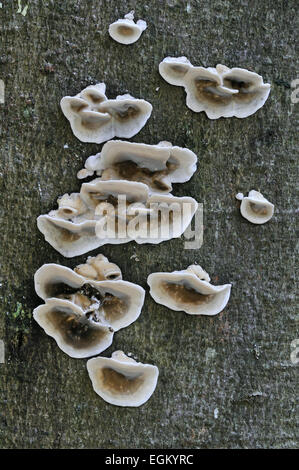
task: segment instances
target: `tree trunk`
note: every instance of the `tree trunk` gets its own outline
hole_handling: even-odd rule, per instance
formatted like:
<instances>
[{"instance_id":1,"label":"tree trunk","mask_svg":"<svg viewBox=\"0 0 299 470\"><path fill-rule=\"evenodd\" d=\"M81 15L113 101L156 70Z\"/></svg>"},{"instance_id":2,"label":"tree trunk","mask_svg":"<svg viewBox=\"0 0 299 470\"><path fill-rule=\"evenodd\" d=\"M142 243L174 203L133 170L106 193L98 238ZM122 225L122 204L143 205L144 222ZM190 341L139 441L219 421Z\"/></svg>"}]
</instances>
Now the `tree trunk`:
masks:
<instances>
[{"instance_id":1,"label":"tree trunk","mask_svg":"<svg viewBox=\"0 0 299 470\"><path fill-rule=\"evenodd\" d=\"M296 2L291 0L181 1L177 0L125 1L83 0L55 1L23 0L19 2L3 0L0 11L2 40L0 78L5 84L5 103L0 105L2 149L2 242L0 335L5 347L4 363L0 364L0 447L5 448L279 448L295 447L295 363L290 360L291 343L297 336L294 294L296 142L295 116L296 106L291 100L291 83L296 77L295 32ZM99 145L80 143L74 135L58 104L64 95L74 95L87 86L102 81L107 84L107 96L113 98L126 92L153 103L153 113L147 124L132 141L155 144L164 139L198 154L198 170L189 183L175 185L173 193L178 196L189 195L204 204L204 240L200 250L185 249L183 238L156 245L109 245L80 257L66 260L46 242L36 226L36 217L55 208L57 196L79 190L81 184L75 177L87 157L101 150ZM109 357L114 350L122 350L159 367L160 375L155 393L145 405L135 409L111 406L94 393L86 369L86 360L73 359L64 354L32 319L32 310L42 302L34 292L33 275L42 264L53 262L72 267L99 251L121 267L124 279L147 287L146 278L150 272L183 269L196 261L208 271L214 284L232 283L232 294L226 309L216 317L195 316L173 311L155 303L148 293L141 316L133 325L116 333L113 345L102 354ZM270 96L264 107L248 118L209 120L204 113L194 113L186 107L184 89L167 84L158 73L158 66L165 56L187 56L194 65L214 66L218 63L245 68L261 74L272 86ZM235 193L258 189L276 206L272 221L260 226L251 224L241 217ZM119 45L108 36L108 25L135 7L135 19L145 19L149 26L137 42L130 46Z\"/></svg>"}]
</instances>

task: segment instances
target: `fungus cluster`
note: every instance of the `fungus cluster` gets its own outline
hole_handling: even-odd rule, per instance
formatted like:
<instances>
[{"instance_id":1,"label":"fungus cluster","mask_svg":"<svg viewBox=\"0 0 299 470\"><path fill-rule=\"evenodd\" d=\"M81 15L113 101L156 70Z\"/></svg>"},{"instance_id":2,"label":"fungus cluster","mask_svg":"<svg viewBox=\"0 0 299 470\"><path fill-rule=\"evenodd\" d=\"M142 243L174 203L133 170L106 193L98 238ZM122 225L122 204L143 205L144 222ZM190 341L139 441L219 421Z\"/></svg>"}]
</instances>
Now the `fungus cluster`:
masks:
<instances>
[{"instance_id":1,"label":"fungus cluster","mask_svg":"<svg viewBox=\"0 0 299 470\"><path fill-rule=\"evenodd\" d=\"M263 82L263 78L256 73L240 68L229 68L223 65L219 64L214 68L210 67L206 68L198 66L193 66L189 60L185 57L166 57L159 65L159 71L161 76L170 84L184 87L187 95L186 100L186 105L195 112L199 112L204 111L209 119L217 119L221 117L230 117L245 118L253 114L265 104L270 92L270 84Z\"/></svg>"},{"instance_id":2,"label":"fungus cluster","mask_svg":"<svg viewBox=\"0 0 299 470\"><path fill-rule=\"evenodd\" d=\"M34 276L36 293L46 302L34 310L34 318L47 334L54 338L61 349L70 356L78 358L88 357L100 353L110 346L115 332L130 325L139 317L144 301L145 290L138 285L122 280L122 275L118 266L108 261L102 254L95 257L89 257L86 263L78 266L73 270L69 268L55 264L46 264L37 270Z\"/></svg>"},{"instance_id":3,"label":"fungus cluster","mask_svg":"<svg viewBox=\"0 0 299 470\"><path fill-rule=\"evenodd\" d=\"M152 145L116 140L110 141L113 137L129 138L138 133L150 117L152 110L151 103L126 94L111 100L107 99L105 83L87 87L75 96L65 96L61 101L62 111L69 121L74 135L83 142L106 143L100 152L88 158L83 169L78 172L78 179L97 176L94 180L82 184L79 193L65 194L57 200L58 208L38 217L37 225L47 241L65 257L78 256L108 243L115 244L126 243L133 240L140 244L157 243L181 236L189 225L199 205L192 197L176 197L171 194L173 183L189 182L197 167L197 156L188 149L175 146L165 141ZM144 302L145 290L138 285L123 280L119 267L100 254L71 269L57 264L44 264L34 275L36 294L46 302L34 310L33 317L49 336L53 337L62 351L74 358L87 358L101 353L112 344L115 332L130 325L139 317ZM270 85L265 83L260 75L241 68L229 68L219 64L214 68L194 67L186 57L167 57L159 65L160 74L168 83L185 88L187 94L186 105L195 112L205 111L210 119L235 116L239 118L250 116L263 106L270 93ZM216 315L225 308L230 297L231 284L213 286L208 273L194 263L184 270L169 272L156 272L149 275L147 280L152 298L158 303L176 311L183 311L191 315ZM159 372L156 366L137 362L120 351L115 351L110 358L98 357L87 360L87 369L95 392L107 402L119 406L140 406L148 400L155 390ZM251 190L247 198L240 193L236 196L241 202L241 214L252 223L259 224L267 222L273 216L274 206L257 191ZM130 44L137 41L147 24L143 21L134 22L134 11L109 26L109 35L121 44Z\"/></svg>"},{"instance_id":4,"label":"fungus cluster","mask_svg":"<svg viewBox=\"0 0 299 470\"><path fill-rule=\"evenodd\" d=\"M38 217L37 222L38 227L50 244L65 257L78 256L108 243L115 244L127 243L133 240L139 244L150 243L156 244L174 238L180 237L189 225L198 207L197 201L190 197L176 197L170 194L150 193L149 188L146 184L134 181L122 180L105 180L98 178L90 182L82 184L80 193L67 194L58 199L58 209Z\"/></svg>"},{"instance_id":5,"label":"fungus cluster","mask_svg":"<svg viewBox=\"0 0 299 470\"><path fill-rule=\"evenodd\" d=\"M91 156L86 160L84 169L79 171L78 176L79 179L94 175L95 172L103 180L123 180L140 182L146 184L151 192L160 193L168 193L172 191L172 183L182 183L190 180L196 169L197 157L193 152L186 148L175 146L168 142L161 142L156 145L150 145L141 143L127 142L119 140L115 140L105 143L100 153Z\"/></svg>"},{"instance_id":6,"label":"fungus cluster","mask_svg":"<svg viewBox=\"0 0 299 470\"><path fill-rule=\"evenodd\" d=\"M54 339L61 350L73 358L84 358L100 354L112 344L113 338L115 332L130 325L139 317L144 301L145 292L143 288L135 284L122 280L122 274L118 266L109 262L107 258L100 254L95 257L89 257L86 263L79 265L73 270L69 268L55 264L46 264L37 270L34 277L36 293L46 302L34 310L33 317L46 333ZM119 351L112 354L112 358L95 358L88 361L87 368L95 391L108 402L120 406L139 406L149 399L156 387L158 375L158 367L140 363L128 358L123 352Z\"/></svg>"},{"instance_id":7,"label":"fungus cluster","mask_svg":"<svg viewBox=\"0 0 299 470\"><path fill-rule=\"evenodd\" d=\"M115 137L130 138L137 134L144 126L151 115L152 109L152 105L148 102L142 99L137 99L128 94L120 95L113 99L108 99L105 94L106 86L103 82L98 84L89 86L75 96L66 96L61 99L61 108L65 116L69 121L74 134L80 141L99 144Z\"/></svg>"}]
</instances>

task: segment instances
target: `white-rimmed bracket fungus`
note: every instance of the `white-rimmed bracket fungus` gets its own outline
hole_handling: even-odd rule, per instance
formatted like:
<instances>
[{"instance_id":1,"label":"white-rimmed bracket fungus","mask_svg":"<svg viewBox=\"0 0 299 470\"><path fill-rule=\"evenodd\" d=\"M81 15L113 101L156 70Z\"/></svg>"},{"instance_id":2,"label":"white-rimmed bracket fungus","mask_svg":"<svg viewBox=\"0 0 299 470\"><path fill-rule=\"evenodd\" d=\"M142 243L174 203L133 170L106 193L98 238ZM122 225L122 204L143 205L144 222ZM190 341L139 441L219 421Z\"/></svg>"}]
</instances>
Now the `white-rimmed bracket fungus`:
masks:
<instances>
[{"instance_id":1,"label":"white-rimmed bracket fungus","mask_svg":"<svg viewBox=\"0 0 299 470\"><path fill-rule=\"evenodd\" d=\"M153 365L140 363L127 356L121 351L117 351L113 353L111 358L100 357L91 359L87 361L87 369L94 391L107 402L113 405L129 407L137 407L143 405L151 396L156 388L159 372L158 368Z\"/></svg>"},{"instance_id":2,"label":"white-rimmed bracket fungus","mask_svg":"<svg viewBox=\"0 0 299 470\"><path fill-rule=\"evenodd\" d=\"M101 143L114 137L112 121L112 117L107 113L102 113L99 108L100 104L108 99L105 94L106 86L103 82L98 84L89 86L75 96L66 96L62 98L60 103L62 111L65 116L69 121L74 134L81 142L88 142Z\"/></svg>"},{"instance_id":3,"label":"white-rimmed bracket fungus","mask_svg":"<svg viewBox=\"0 0 299 470\"><path fill-rule=\"evenodd\" d=\"M70 302L78 306L86 317L90 318L97 322L110 326L115 331L128 326L138 318L141 312L144 301L145 292L143 288L135 284L120 279L106 280L94 280L89 277L92 273L84 268L88 267L92 267L95 271L100 272L96 264L100 264L100 270L103 271L103 267L102 263L106 264L107 272L107 278L111 277L111 270L109 270L109 264L112 268L113 263L109 263L107 259L106 263L102 262L97 258L90 258L91 264L79 265L76 272L69 268L55 264L46 264L37 270L34 277L35 287L36 292L42 299L46 301L50 298L54 298ZM113 275L119 275L120 271L113 268ZM78 274L78 271L84 273L84 275Z\"/></svg>"},{"instance_id":4,"label":"white-rimmed bracket fungus","mask_svg":"<svg viewBox=\"0 0 299 470\"><path fill-rule=\"evenodd\" d=\"M140 37L142 33L147 27L147 23L143 20L138 20L135 24L134 19L134 11L132 11L125 15L124 19L120 19L109 25L109 34L113 39L119 43L126 45L132 44L137 41Z\"/></svg>"},{"instance_id":5,"label":"white-rimmed bracket fungus","mask_svg":"<svg viewBox=\"0 0 299 470\"><path fill-rule=\"evenodd\" d=\"M159 71L160 75L164 78L164 80L173 85L178 86L185 86L185 77L187 73L193 66L187 58L183 56L183 57L174 58L172 57L166 57L159 65Z\"/></svg>"},{"instance_id":6,"label":"white-rimmed bracket fungus","mask_svg":"<svg viewBox=\"0 0 299 470\"><path fill-rule=\"evenodd\" d=\"M129 94L118 95L115 100L108 100L102 103L99 108L102 113L104 114L108 113L112 118L113 133L115 137L130 138L134 136L144 127L152 112L152 105L148 102L142 99L135 98Z\"/></svg>"},{"instance_id":7,"label":"white-rimmed bracket fungus","mask_svg":"<svg viewBox=\"0 0 299 470\"><path fill-rule=\"evenodd\" d=\"M88 257L86 263L78 265L73 269L76 273L88 279L99 280L99 281L106 280L122 280L122 274L120 268L116 264L112 263L102 254L98 254L97 256L93 257Z\"/></svg>"},{"instance_id":8,"label":"white-rimmed bracket fungus","mask_svg":"<svg viewBox=\"0 0 299 470\"><path fill-rule=\"evenodd\" d=\"M237 199L241 201L240 211L243 217L249 221L254 224L262 224L268 222L272 217L274 213L274 205L267 200L259 191L251 190L246 198L242 193L238 193L236 196Z\"/></svg>"},{"instance_id":9,"label":"white-rimmed bracket fungus","mask_svg":"<svg viewBox=\"0 0 299 470\"><path fill-rule=\"evenodd\" d=\"M191 265L185 270L168 273L159 272L150 274L148 277L147 282L150 287L150 294L156 302L176 311L184 311L189 314L196 315L205 315L212 316L218 314L225 308L230 296L231 284L216 286L210 284L210 277L199 265Z\"/></svg>"},{"instance_id":10,"label":"white-rimmed bracket fungus","mask_svg":"<svg viewBox=\"0 0 299 470\"><path fill-rule=\"evenodd\" d=\"M115 140L107 142L103 147L101 153L89 157L86 161L84 170L78 173L78 179L93 175L94 171L103 180L115 180L119 179L140 182L148 185L151 192L167 193L172 190L172 183L182 183L190 180L197 167L197 157L193 152L188 149L175 146L168 142L161 142L156 145L152 145Z\"/></svg>"},{"instance_id":11,"label":"white-rimmed bracket fungus","mask_svg":"<svg viewBox=\"0 0 299 470\"><path fill-rule=\"evenodd\" d=\"M58 206L58 208L57 215L63 218L68 218L78 216L84 212L86 208L85 209L85 205L82 200L79 193L72 193L70 194L66 194L57 200Z\"/></svg>"},{"instance_id":12,"label":"white-rimmed bracket fungus","mask_svg":"<svg viewBox=\"0 0 299 470\"><path fill-rule=\"evenodd\" d=\"M148 189L146 185L140 183L121 181L103 181L96 179L89 183L83 183L80 193L74 193L80 200L85 209L79 213L63 211L59 209L51 211L47 214L39 216L37 220L37 225L40 231L44 234L46 241L65 257L69 257L78 256L101 246L108 242L98 238L96 234L96 225L99 219L104 216L99 215L100 211L106 203L111 210L117 203L118 195L122 195L129 202L146 201L148 194ZM131 240L114 237L110 242L117 244L126 242ZM64 198L63 195L58 201L58 206ZM97 215L94 213L97 207Z\"/></svg>"},{"instance_id":13,"label":"white-rimmed bracket fungus","mask_svg":"<svg viewBox=\"0 0 299 470\"><path fill-rule=\"evenodd\" d=\"M270 84L263 82L263 78L254 72L239 68L229 68L223 65L219 64L214 68L210 67L206 68L198 66L193 66L185 57L177 58L166 57L159 65L159 71L162 77L169 83L175 85L184 87L187 95L186 99L186 103L189 108L195 112L199 112L204 111L209 119L217 119L221 117L231 117L244 118L253 114L265 104L270 92Z\"/></svg>"},{"instance_id":14,"label":"white-rimmed bracket fungus","mask_svg":"<svg viewBox=\"0 0 299 470\"><path fill-rule=\"evenodd\" d=\"M97 239L95 231L96 221L94 220L89 220L78 223L63 219L56 216L55 211L52 211L48 214L44 214L38 217L37 222L38 229L44 236L46 241L62 255L68 258L81 255L97 248L101 245L100 240Z\"/></svg>"},{"instance_id":15,"label":"white-rimmed bracket fungus","mask_svg":"<svg viewBox=\"0 0 299 470\"><path fill-rule=\"evenodd\" d=\"M112 280L122 280L122 274L120 269L116 264L112 263L102 254L99 254L94 257L88 257L86 263L77 266L73 269L53 263L43 265L37 270L34 276L35 288L37 295L44 300L51 297L55 297L63 292L63 286L70 288L77 289L81 288L84 283L89 280L97 281Z\"/></svg>"},{"instance_id":16,"label":"white-rimmed bracket fungus","mask_svg":"<svg viewBox=\"0 0 299 470\"><path fill-rule=\"evenodd\" d=\"M188 227L198 207L198 203L192 197L175 197L170 194L150 194L148 185L139 182L123 180L104 180L98 178L88 183L83 183L79 195L84 208L81 212L69 211L69 204L66 211L64 206L38 217L37 222L38 228L44 235L46 240L59 252L66 257L77 256L106 244L120 244L129 242L133 240L140 244L147 243L157 244L170 239L180 237ZM78 196L71 195L76 201ZM57 202L64 200L63 196Z\"/></svg>"},{"instance_id":17,"label":"white-rimmed bracket fungus","mask_svg":"<svg viewBox=\"0 0 299 470\"><path fill-rule=\"evenodd\" d=\"M110 326L94 321L92 316L88 317L79 306L67 300L55 298L46 299L46 303L36 308L33 313L33 317L49 336L53 337L62 351L74 358L84 358L99 354L106 349L112 344L114 331Z\"/></svg>"},{"instance_id":18,"label":"white-rimmed bracket fungus","mask_svg":"<svg viewBox=\"0 0 299 470\"><path fill-rule=\"evenodd\" d=\"M142 99L137 99L128 94L117 96L117 99L108 100L105 94L106 85L103 82L98 84L89 86L75 96L66 96L61 99L61 108L65 116L69 121L74 134L80 141L99 144L116 137L130 138L137 134L146 123L150 116L152 111L152 105L148 102Z\"/></svg>"}]
</instances>

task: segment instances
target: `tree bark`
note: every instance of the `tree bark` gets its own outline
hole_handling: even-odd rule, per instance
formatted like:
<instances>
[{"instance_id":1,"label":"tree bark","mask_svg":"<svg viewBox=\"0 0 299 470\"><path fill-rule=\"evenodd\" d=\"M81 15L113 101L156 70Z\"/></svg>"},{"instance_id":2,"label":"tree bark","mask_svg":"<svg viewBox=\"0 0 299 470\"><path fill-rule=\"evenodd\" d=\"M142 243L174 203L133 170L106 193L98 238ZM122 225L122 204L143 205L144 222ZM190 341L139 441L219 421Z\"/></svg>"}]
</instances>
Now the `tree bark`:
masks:
<instances>
[{"instance_id":1,"label":"tree bark","mask_svg":"<svg viewBox=\"0 0 299 470\"><path fill-rule=\"evenodd\" d=\"M0 367L0 447L6 448L291 448L297 445L295 430L295 364L290 360L291 342L298 337L294 297L295 256L296 104L291 102L291 82L296 78L295 29L296 1L221 0L201 1L155 0L138 2L93 0L55 1L21 0L21 13L17 1L4 1L0 10L1 26L0 77L5 85L5 103L0 105L1 134L2 241L0 338L5 342L5 361ZM200 250L185 250L183 238L156 245L106 245L101 249L73 259L64 259L46 242L36 226L36 217L55 208L57 196L79 190L81 184L75 177L87 157L99 151L101 146L82 143L75 138L58 104L64 95L74 95L87 86L102 81L107 84L107 96L113 98L126 92L153 103L153 113L147 124L132 141L155 144L164 139L198 154L198 170L190 182L174 186L173 193L178 196L189 195L204 204L204 240ZM225 311L215 317L198 317L172 311L158 304L147 294L142 314L133 325L116 333L113 345L102 354L108 357L115 350L133 353L142 362L156 364L161 372L154 396L137 410L111 406L94 393L86 369L86 360L75 360L65 355L32 319L32 310L42 302L34 292L33 275L43 263L55 262L71 267L83 262L87 256L101 252L121 267L124 279L146 286L146 278L150 272L183 269L196 261L208 271L214 284L232 283L232 294ZM210 121L204 113L194 113L186 107L184 89L167 84L158 74L158 65L165 56L187 56L194 65L214 66L218 63L245 68L261 74L272 85L270 97L262 109L246 119L229 118ZM273 219L265 225L254 226L241 217L235 193L258 189L276 206ZM108 25L135 7L135 19L145 19L149 26L137 42L129 47L118 44L108 36Z\"/></svg>"}]
</instances>

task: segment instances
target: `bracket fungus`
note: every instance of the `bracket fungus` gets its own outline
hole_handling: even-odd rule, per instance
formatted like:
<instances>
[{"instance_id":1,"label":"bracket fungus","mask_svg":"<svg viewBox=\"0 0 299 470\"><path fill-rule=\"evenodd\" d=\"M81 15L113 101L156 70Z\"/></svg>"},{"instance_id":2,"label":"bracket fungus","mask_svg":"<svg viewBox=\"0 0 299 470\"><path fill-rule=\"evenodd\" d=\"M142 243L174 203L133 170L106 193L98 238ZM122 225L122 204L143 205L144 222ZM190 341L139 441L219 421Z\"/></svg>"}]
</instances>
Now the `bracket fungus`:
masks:
<instances>
[{"instance_id":1,"label":"bracket fungus","mask_svg":"<svg viewBox=\"0 0 299 470\"><path fill-rule=\"evenodd\" d=\"M119 19L113 23L109 27L109 35L116 41L122 44L128 45L133 43L137 41L140 37L142 33L147 27L147 23L143 20L138 20L135 24L134 19L134 9L132 11L124 16L124 19Z\"/></svg>"},{"instance_id":2,"label":"bracket fungus","mask_svg":"<svg viewBox=\"0 0 299 470\"><path fill-rule=\"evenodd\" d=\"M38 227L50 244L65 257L71 257L80 255L108 243L113 244L122 244L133 240L140 244L147 243L157 244L170 239L180 237L188 227L198 207L198 203L192 197L176 197L170 194L150 194L148 186L140 182L121 180L103 180L99 178L87 183L83 183L80 192L58 198L58 209L38 217L37 222ZM71 205L70 201L75 201L73 206L74 210L70 210ZM67 199L67 210L64 203Z\"/></svg>"},{"instance_id":3,"label":"bracket fungus","mask_svg":"<svg viewBox=\"0 0 299 470\"><path fill-rule=\"evenodd\" d=\"M173 58L167 56L159 65L159 71L164 80L173 85L184 87L187 95L186 100L186 105L195 112L199 112L204 111L209 119L217 119L221 117L230 117L245 118L253 114L264 105L269 95L271 85L263 82L263 78L256 73L240 68L229 68L223 65L219 64L214 68L210 67L206 68L198 66L193 66L186 57Z\"/></svg>"},{"instance_id":4,"label":"bracket fungus","mask_svg":"<svg viewBox=\"0 0 299 470\"><path fill-rule=\"evenodd\" d=\"M140 314L144 299L144 289L135 284L122 280L122 275L118 266L109 262L107 258L102 255L94 257L89 257L86 263L78 265L74 270L67 267L55 264L45 264L37 270L34 277L36 294L44 300L51 298L58 298L70 301L76 304L83 310L89 312L94 312L100 320L110 324L115 331L128 325L137 319Z\"/></svg>"},{"instance_id":5,"label":"bracket fungus","mask_svg":"<svg viewBox=\"0 0 299 470\"><path fill-rule=\"evenodd\" d=\"M140 143L135 143L118 140L114 140L104 144L101 153L90 156L86 161L84 169L79 171L78 176L79 179L96 174L103 180L124 180L140 182L146 184L152 192L165 193L172 191L172 183L182 183L188 181L192 176L196 170L197 157L193 152L188 149L175 146L168 142L161 142L156 145L151 145Z\"/></svg>"},{"instance_id":6,"label":"bracket fungus","mask_svg":"<svg viewBox=\"0 0 299 470\"><path fill-rule=\"evenodd\" d=\"M117 351L113 353L111 358L100 357L87 360L87 369L95 392L108 403L119 406L136 407L140 406L146 402L151 396L156 388L159 372L158 368L153 365L140 363L127 356L121 351Z\"/></svg>"},{"instance_id":7,"label":"bracket fungus","mask_svg":"<svg viewBox=\"0 0 299 470\"><path fill-rule=\"evenodd\" d=\"M240 211L243 217L249 221L254 224L262 224L268 222L272 217L274 213L274 205L267 200L259 191L251 190L246 198L242 193L238 193L236 196L237 199L241 201Z\"/></svg>"},{"instance_id":8,"label":"bracket fungus","mask_svg":"<svg viewBox=\"0 0 299 470\"><path fill-rule=\"evenodd\" d=\"M207 315L211 316L219 313L225 308L230 296L231 284L216 286L210 284L210 276L198 265L191 265L185 270L168 273L159 272L150 274L148 277L147 282L150 287L150 294L156 302L176 311L184 311L189 314L196 315Z\"/></svg>"},{"instance_id":9,"label":"bracket fungus","mask_svg":"<svg viewBox=\"0 0 299 470\"><path fill-rule=\"evenodd\" d=\"M94 321L92 317L88 317L79 306L67 300L55 298L46 299L46 303L36 308L33 313L33 317L49 336L53 337L61 350L70 356L76 358L80 358L89 357L100 353L109 347L112 343L114 332L112 328L107 325Z\"/></svg>"},{"instance_id":10,"label":"bracket fungus","mask_svg":"<svg viewBox=\"0 0 299 470\"><path fill-rule=\"evenodd\" d=\"M111 263L104 255L100 254L94 257L88 257L86 263L81 264L74 268L74 271L78 274L88 279L99 280L122 280L122 274L120 269L115 263Z\"/></svg>"},{"instance_id":11,"label":"bracket fungus","mask_svg":"<svg viewBox=\"0 0 299 470\"><path fill-rule=\"evenodd\" d=\"M122 279L122 274L120 269L116 264L112 263L101 253L94 257L88 257L86 263L78 265L73 270L70 268L56 264L45 264L36 271L34 278L36 294L44 300L51 297L56 297L56 295L63 286L73 288L81 288L83 284L89 280L98 281L114 281Z\"/></svg>"},{"instance_id":12,"label":"bracket fungus","mask_svg":"<svg viewBox=\"0 0 299 470\"><path fill-rule=\"evenodd\" d=\"M66 96L61 99L61 108L65 116L69 121L74 135L82 142L96 143L100 144L115 137L130 138L137 134L144 126L151 115L152 109L152 105L148 102L142 99L137 99L128 94L120 95L109 101L105 94L106 86L103 82L98 84L89 86L75 96Z\"/></svg>"}]
</instances>

